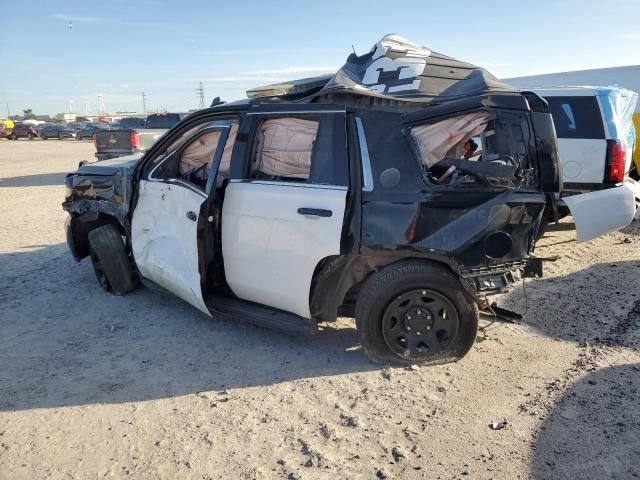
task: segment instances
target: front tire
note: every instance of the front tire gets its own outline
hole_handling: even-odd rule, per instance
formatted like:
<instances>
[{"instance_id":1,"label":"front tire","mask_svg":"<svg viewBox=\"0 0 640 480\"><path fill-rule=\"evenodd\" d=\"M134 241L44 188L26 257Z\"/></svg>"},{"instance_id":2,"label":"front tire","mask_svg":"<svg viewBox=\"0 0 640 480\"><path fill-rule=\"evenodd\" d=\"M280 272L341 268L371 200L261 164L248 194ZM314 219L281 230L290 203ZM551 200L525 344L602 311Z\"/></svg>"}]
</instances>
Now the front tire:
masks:
<instances>
[{"instance_id":1,"label":"front tire","mask_svg":"<svg viewBox=\"0 0 640 480\"><path fill-rule=\"evenodd\" d=\"M63 136L60 132L58 135L58 138L59 140L63 140Z\"/></svg>"},{"instance_id":2,"label":"front tire","mask_svg":"<svg viewBox=\"0 0 640 480\"><path fill-rule=\"evenodd\" d=\"M11 140L17 140L17 136L14 134L10 135L8 138Z\"/></svg>"},{"instance_id":3,"label":"front tire","mask_svg":"<svg viewBox=\"0 0 640 480\"><path fill-rule=\"evenodd\" d=\"M450 270L437 264L412 261L392 265L371 276L365 283L357 299L355 312L357 329L362 347L369 358L375 363L408 365L415 364L430 365L459 360L470 350L474 343L478 327L478 309L475 302Z\"/></svg>"},{"instance_id":4,"label":"front tire","mask_svg":"<svg viewBox=\"0 0 640 480\"><path fill-rule=\"evenodd\" d=\"M30 133L29 135L28 133L28 138L29 140L33 140L34 139L34 135Z\"/></svg>"},{"instance_id":5,"label":"front tire","mask_svg":"<svg viewBox=\"0 0 640 480\"><path fill-rule=\"evenodd\" d=\"M138 282L133 273L132 266L119 230L115 225L104 225L89 232L88 236L92 265L97 278L101 286L107 291L117 295L123 295L135 289Z\"/></svg>"}]
</instances>

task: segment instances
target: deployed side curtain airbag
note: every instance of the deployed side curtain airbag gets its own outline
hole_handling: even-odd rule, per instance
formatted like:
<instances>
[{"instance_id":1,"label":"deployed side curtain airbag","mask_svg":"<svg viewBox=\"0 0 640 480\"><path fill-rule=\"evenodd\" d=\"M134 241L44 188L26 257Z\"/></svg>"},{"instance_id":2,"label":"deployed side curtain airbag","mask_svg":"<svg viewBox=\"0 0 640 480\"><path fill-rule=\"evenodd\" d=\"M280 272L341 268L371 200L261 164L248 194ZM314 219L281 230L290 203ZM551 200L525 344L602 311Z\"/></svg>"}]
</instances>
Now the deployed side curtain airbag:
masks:
<instances>
[{"instance_id":1,"label":"deployed side curtain airbag","mask_svg":"<svg viewBox=\"0 0 640 480\"><path fill-rule=\"evenodd\" d=\"M460 159L464 153L464 143L471 138L480 134L485 130L490 114L481 111L451 118L432 124L421 125L411 128L411 133L418 147L422 162L426 167L430 168L447 156Z\"/></svg>"},{"instance_id":2,"label":"deployed side curtain airbag","mask_svg":"<svg viewBox=\"0 0 640 480\"><path fill-rule=\"evenodd\" d=\"M279 177L308 179L310 170L312 152L318 129L319 122L292 118L266 120L262 125L260 130L264 140L261 152L259 169L262 173Z\"/></svg>"},{"instance_id":3,"label":"deployed side curtain airbag","mask_svg":"<svg viewBox=\"0 0 640 480\"><path fill-rule=\"evenodd\" d=\"M190 171L201 167L206 164L210 164L213 159L220 137L220 131L216 130L202 135L186 147L182 153L179 165L179 173L182 175ZM206 171L202 173L206 178Z\"/></svg>"}]
</instances>

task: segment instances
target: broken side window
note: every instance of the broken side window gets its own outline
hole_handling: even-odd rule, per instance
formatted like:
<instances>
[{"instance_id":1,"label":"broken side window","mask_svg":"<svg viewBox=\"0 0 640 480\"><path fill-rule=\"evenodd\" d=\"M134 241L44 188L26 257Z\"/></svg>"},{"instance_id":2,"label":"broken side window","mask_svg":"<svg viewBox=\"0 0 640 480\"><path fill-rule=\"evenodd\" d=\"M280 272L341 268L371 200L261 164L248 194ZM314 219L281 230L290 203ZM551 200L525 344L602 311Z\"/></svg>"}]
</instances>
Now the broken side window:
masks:
<instances>
[{"instance_id":1,"label":"broken side window","mask_svg":"<svg viewBox=\"0 0 640 480\"><path fill-rule=\"evenodd\" d=\"M521 183L529 166L528 149L531 137L527 119L523 115L500 112L479 111L456 116L435 122L420 124L410 128L409 133L425 174L425 179L431 183L453 185L475 184L510 185Z\"/></svg>"}]
</instances>

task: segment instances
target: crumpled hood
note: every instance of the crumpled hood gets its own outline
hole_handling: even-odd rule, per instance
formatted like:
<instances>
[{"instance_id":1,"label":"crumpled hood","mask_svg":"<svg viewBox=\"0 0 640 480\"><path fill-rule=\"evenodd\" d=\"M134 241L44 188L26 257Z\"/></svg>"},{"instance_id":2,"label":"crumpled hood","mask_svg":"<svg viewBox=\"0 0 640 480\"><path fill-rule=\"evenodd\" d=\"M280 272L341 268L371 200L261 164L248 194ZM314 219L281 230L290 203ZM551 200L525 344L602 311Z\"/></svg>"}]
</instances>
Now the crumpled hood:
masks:
<instances>
[{"instance_id":1,"label":"crumpled hood","mask_svg":"<svg viewBox=\"0 0 640 480\"><path fill-rule=\"evenodd\" d=\"M89 163L79 166L78 170L72 174L108 175L112 175L119 171L126 170L133 171L143 155L143 153L139 153L130 155L107 160Z\"/></svg>"}]
</instances>

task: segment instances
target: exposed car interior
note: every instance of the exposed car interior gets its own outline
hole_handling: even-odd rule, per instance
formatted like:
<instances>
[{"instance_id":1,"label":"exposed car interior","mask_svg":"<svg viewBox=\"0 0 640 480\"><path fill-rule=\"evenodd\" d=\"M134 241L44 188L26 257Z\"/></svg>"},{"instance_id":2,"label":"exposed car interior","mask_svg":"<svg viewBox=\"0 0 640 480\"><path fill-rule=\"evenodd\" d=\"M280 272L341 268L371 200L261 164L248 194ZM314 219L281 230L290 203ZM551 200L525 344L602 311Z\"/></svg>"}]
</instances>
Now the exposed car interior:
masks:
<instances>
[{"instance_id":1,"label":"exposed car interior","mask_svg":"<svg viewBox=\"0 0 640 480\"><path fill-rule=\"evenodd\" d=\"M210 167L220 142L222 130L219 123L211 122L204 125L197 125L186 131L153 161L156 168L152 175L155 179L166 178L164 179L179 178L194 184L204 189L207 183ZM221 186L229 175L231 156L239 125L238 120L232 120L229 125L230 131L223 152L217 178L217 186Z\"/></svg>"},{"instance_id":2,"label":"exposed car interior","mask_svg":"<svg viewBox=\"0 0 640 480\"><path fill-rule=\"evenodd\" d=\"M426 123L410 128L410 134L424 170L425 177L429 183L441 185L488 184L512 184L522 180L525 170L529 168L527 149L530 133L527 125L523 126L521 118L507 114L499 114L480 111L448 118L435 123Z\"/></svg>"}]
</instances>

